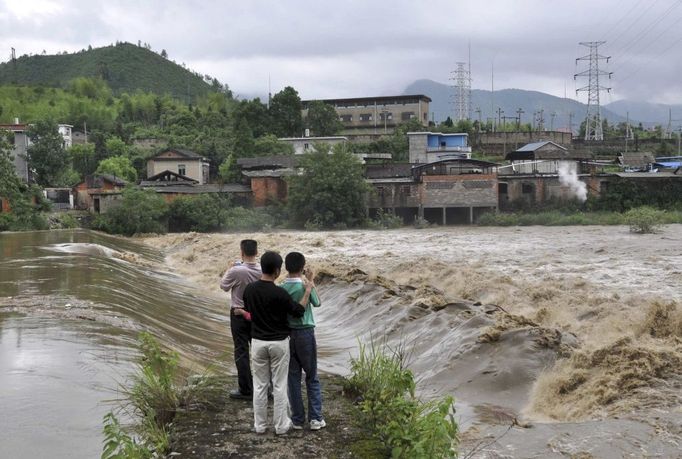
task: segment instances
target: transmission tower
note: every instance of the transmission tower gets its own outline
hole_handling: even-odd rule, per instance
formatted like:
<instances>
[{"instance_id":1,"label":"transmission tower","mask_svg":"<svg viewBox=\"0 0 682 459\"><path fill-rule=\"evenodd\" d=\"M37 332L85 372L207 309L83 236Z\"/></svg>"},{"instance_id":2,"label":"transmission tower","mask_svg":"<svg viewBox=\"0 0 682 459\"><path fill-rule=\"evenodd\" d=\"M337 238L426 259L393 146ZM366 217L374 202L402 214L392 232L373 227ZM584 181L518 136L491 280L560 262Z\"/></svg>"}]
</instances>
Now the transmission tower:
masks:
<instances>
[{"instance_id":1,"label":"transmission tower","mask_svg":"<svg viewBox=\"0 0 682 459\"><path fill-rule=\"evenodd\" d=\"M588 85L577 89L575 93L582 92L588 92L588 98L587 111L585 121L585 140L590 140L603 141L603 132L600 108L600 91L605 91L609 92L611 88L601 86L599 80L601 76L608 76L610 79L613 72L608 72L599 70L599 60L606 60L607 63L611 56L603 56L598 53L598 47L606 43L605 41L599 41L595 42L579 42L580 45L588 47L590 51L588 55L576 59L576 66L579 61L589 61L589 69L574 75L574 81L578 77L588 77Z\"/></svg>"},{"instance_id":2,"label":"transmission tower","mask_svg":"<svg viewBox=\"0 0 682 459\"><path fill-rule=\"evenodd\" d=\"M471 118L471 77L470 70L466 63L462 62L456 62L457 70L451 72L453 76L449 79L454 80L455 84L453 84L455 104L455 116L456 120L466 120Z\"/></svg>"}]
</instances>

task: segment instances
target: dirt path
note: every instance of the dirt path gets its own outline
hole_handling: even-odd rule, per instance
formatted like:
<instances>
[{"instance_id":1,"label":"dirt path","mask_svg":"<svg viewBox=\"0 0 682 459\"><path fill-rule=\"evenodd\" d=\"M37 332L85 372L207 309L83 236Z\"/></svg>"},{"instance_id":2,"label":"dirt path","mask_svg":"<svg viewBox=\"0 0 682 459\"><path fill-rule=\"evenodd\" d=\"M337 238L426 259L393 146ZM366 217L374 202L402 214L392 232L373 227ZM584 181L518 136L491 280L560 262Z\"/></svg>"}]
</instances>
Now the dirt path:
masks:
<instances>
[{"instance_id":1,"label":"dirt path","mask_svg":"<svg viewBox=\"0 0 682 459\"><path fill-rule=\"evenodd\" d=\"M372 442L368 440L367 433L360 428L355 421L356 411L350 400L342 394L342 378L322 376L322 381L324 404L324 411L327 427L318 431L303 430L291 432L283 436L275 435L271 425L265 434L259 435L252 432L253 420L252 404L248 401L230 399L227 394L234 383L233 379L224 382L225 390L215 394L210 401L211 408L195 408L177 416L173 423L172 438L172 450L179 458L200 458L205 459L234 458L331 458L381 457L370 449ZM270 402L269 415L272 415L272 402Z\"/></svg>"}]
</instances>

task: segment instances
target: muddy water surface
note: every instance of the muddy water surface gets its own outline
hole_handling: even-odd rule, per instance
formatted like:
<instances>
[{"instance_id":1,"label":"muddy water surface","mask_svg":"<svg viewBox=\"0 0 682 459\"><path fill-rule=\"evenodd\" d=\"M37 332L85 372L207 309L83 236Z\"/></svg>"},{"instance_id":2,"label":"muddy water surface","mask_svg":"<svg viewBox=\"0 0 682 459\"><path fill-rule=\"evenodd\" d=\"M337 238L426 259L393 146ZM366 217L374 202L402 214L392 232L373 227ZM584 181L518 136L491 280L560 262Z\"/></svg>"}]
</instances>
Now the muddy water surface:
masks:
<instances>
[{"instance_id":1,"label":"muddy water surface","mask_svg":"<svg viewBox=\"0 0 682 459\"><path fill-rule=\"evenodd\" d=\"M121 397L116 390L118 383L124 383L133 366L135 341L138 331L148 330L179 351L186 365L201 367L212 364L221 369L230 369L221 353L229 353L225 308L214 298L204 296L200 290L164 269L162 253L137 243L84 231L42 232L0 234L0 397L3 414L0 418L0 457L15 458L60 457L86 458L100 457L102 416L115 406L105 401Z\"/></svg>"}]
</instances>

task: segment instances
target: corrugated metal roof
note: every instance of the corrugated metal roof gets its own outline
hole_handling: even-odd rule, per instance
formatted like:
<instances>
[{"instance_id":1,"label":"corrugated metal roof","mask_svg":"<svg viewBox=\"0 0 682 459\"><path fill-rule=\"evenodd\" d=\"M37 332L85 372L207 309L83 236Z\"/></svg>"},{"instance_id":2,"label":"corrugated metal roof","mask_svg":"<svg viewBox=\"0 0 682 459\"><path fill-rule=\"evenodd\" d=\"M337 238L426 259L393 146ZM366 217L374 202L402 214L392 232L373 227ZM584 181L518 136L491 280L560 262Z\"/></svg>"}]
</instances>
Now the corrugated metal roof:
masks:
<instances>
[{"instance_id":1,"label":"corrugated metal roof","mask_svg":"<svg viewBox=\"0 0 682 459\"><path fill-rule=\"evenodd\" d=\"M523 146L514 151L521 152L533 152L544 146L549 145L547 144L552 144L559 148L563 150L568 150L564 147L551 141L540 141L538 142L530 143Z\"/></svg>"},{"instance_id":2,"label":"corrugated metal roof","mask_svg":"<svg viewBox=\"0 0 682 459\"><path fill-rule=\"evenodd\" d=\"M239 184L226 184L222 185L216 184L208 184L206 185L185 186L181 185L173 186L149 187L149 189L154 189L157 193L168 194L166 193L189 194L218 193L249 193L252 191L249 187Z\"/></svg>"}]
</instances>

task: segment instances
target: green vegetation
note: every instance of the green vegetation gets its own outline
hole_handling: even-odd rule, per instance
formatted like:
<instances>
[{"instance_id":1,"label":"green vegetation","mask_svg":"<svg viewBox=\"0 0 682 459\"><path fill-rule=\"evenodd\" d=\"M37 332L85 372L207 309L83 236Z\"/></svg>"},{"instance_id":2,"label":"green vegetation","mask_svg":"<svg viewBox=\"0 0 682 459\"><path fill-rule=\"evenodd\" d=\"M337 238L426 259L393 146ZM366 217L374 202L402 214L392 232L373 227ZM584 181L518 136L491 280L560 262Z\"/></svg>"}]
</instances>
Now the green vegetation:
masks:
<instances>
[{"instance_id":1,"label":"green vegetation","mask_svg":"<svg viewBox=\"0 0 682 459\"><path fill-rule=\"evenodd\" d=\"M117 94L139 90L152 92L161 95L166 94L187 100L188 95L193 102L200 96L217 89L222 89L218 81L209 77L200 75L180 66L145 47L122 42L115 45L67 54L23 56L17 58L15 62L0 63L0 84L39 85L60 88L67 88L73 80L79 77L97 78L102 80Z\"/></svg>"},{"instance_id":2,"label":"green vegetation","mask_svg":"<svg viewBox=\"0 0 682 459\"><path fill-rule=\"evenodd\" d=\"M611 211L583 211L567 209L563 211L559 210L532 211L520 212L498 213L490 212L481 216L477 223L482 226L531 226L535 225L550 226L591 225L620 225L631 224L629 214ZM682 211L668 211L640 212L640 208L636 208L634 214L638 215L642 214L651 219L653 223L658 225L663 224L682 223Z\"/></svg>"},{"instance_id":3,"label":"green vegetation","mask_svg":"<svg viewBox=\"0 0 682 459\"><path fill-rule=\"evenodd\" d=\"M132 161L128 157L122 156L112 156L101 161L98 166L96 172L98 174L108 174L122 179L130 183L136 182L137 178L137 172L133 165Z\"/></svg>"},{"instance_id":4,"label":"green vegetation","mask_svg":"<svg viewBox=\"0 0 682 459\"><path fill-rule=\"evenodd\" d=\"M454 419L454 399L450 396L427 403L419 401L415 396L415 384L412 372L406 368L406 357L404 348L391 349L386 346L378 347L373 343L368 347L360 342L359 357L351 359L351 375L347 382L347 389L360 395L360 422L371 429L375 437L385 449L387 455L396 458L409 458L422 459L456 457L456 447L458 440L458 427Z\"/></svg>"},{"instance_id":5,"label":"green vegetation","mask_svg":"<svg viewBox=\"0 0 682 459\"><path fill-rule=\"evenodd\" d=\"M369 228L376 229L394 229L399 228L403 226L403 220L399 217L392 213L388 211L384 211L383 209L379 209L374 219L369 220L368 223Z\"/></svg>"},{"instance_id":6,"label":"green vegetation","mask_svg":"<svg viewBox=\"0 0 682 459\"><path fill-rule=\"evenodd\" d=\"M627 211L624 215L625 222L629 225L631 233L632 232L643 234L655 233L665 219L665 212L646 206L636 208L633 208Z\"/></svg>"},{"instance_id":7,"label":"green vegetation","mask_svg":"<svg viewBox=\"0 0 682 459\"><path fill-rule=\"evenodd\" d=\"M336 134L342 130L343 126L335 109L332 105L319 101L312 101L309 105L306 120L306 125L311 131L313 136L330 136Z\"/></svg>"},{"instance_id":8,"label":"green vegetation","mask_svg":"<svg viewBox=\"0 0 682 459\"><path fill-rule=\"evenodd\" d=\"M109 233L130 235L145 233L165 233L167 228L165 223L168 212L168 206L162 196L151 190L143 190L130 187L124 190L122 194L121 203L108 210L105 214L98 216L93 222L92 227Z\"/></svg>"},{"instance_id":9,"label":"green vegetation","mask_svg":"<svg viewBox=\"0 0 682 459\"><path fill-rule=\"evenodd\" d=\"M365 204L369 186L364 179L362 164L341 144L335 145L331 153L328 144L315 145L315 152L303 156L300 165L303 173L289 177L289 193L287 205L294 224L302 227L307 222L326 228L339 227L339 225L354 227L364 224L367 218Z\"/></svg>"},{"instance_id":10,"label":"green vegetation","mask_svg":"<svg viewBox=\"0 0 682 459\"><path fill-rule=\"evenodd\" d=\"M164 457L169 451L169 428L175 416L179 410L190 405L208 399L207 394L216 389L211 378L193 378L192 385L182 376L178 363L178 353L163 350L158 342L150 333L142 332L139 338L141 355L137 363L137 372L132 378L131 388L123 388L125 399L122 408L138 422L132 430L137 439L132 436L122 427L112 411L104 417L104 449L102 455L102 459L118 459Z\"/></svg>"},{"instance_id":11,"label":"green vegetation","mask_svg":"<svg viewBox=\"0 0 682 459\"><path fill-rule=\"evenodd\" d=\"M40 230L48 228L48 222L42 213L50 207L44 200L39 188L33 186L29 187L17 177L10 152L10 145L8 141L9 133L0 132L0 198L4 198L10 206L10 212L0 212L0 231Z\"/></svg>"}]
</instances>

